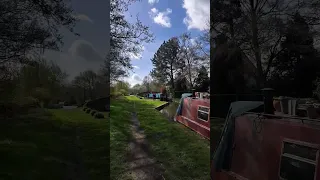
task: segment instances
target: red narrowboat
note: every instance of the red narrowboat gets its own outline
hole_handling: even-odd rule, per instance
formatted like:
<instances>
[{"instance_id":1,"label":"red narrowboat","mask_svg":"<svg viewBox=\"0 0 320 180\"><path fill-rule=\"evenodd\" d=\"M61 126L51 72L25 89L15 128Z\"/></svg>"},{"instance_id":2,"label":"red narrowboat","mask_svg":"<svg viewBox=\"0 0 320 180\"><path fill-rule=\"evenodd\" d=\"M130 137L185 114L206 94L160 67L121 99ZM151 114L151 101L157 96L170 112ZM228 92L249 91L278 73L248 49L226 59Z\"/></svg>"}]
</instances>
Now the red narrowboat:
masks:
<instances>
[{"instance_id":1,"label":"red narrowboat","mask_svg":"<svg viewBox=\"0 0 320 180\"><path fill-rule=\"evenodd\" d=\"M267 111L268 105L265 98L265 102L241 101L231 103L228 116L227 116L223 131L214 153L211 165L211 179L216 180L311 180L320 180L319 149L320 151L320 120L307 117L296 116L296 110L299 111L299 106L290 104L286 107L294 107L294 113L273 112Z\"/></svg>"},{"instance_id":2,"label":"red narrowboat","mask_svg":"<svg viewBox=\"0 0 320 180\"><path fill-rule=\"evenodd\" d=\"M208 139L210 139L210 99L208 99L197 97L192 97L192 96L191 92L190 94L186 93L188 94L183 94L175 117L174 120L188 127L199 134Z\"/></svg>"}]
</instances>

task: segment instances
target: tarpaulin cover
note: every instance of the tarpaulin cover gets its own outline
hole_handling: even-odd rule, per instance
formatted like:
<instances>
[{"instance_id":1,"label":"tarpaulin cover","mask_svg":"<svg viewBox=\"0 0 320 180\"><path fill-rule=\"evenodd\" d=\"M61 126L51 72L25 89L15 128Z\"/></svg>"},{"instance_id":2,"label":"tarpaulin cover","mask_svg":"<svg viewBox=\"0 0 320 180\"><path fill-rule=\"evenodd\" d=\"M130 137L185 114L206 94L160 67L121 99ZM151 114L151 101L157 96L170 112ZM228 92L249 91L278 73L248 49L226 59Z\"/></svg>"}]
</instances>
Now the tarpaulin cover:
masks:
<instances>
[{"instance_id":1,"label":"tarpaulin cover","mask_svg":"<svg viewBox=\"0 0 320 180\"><path fill-rule=\"evenodd\" d=\"M236 102L232 102L230 106L228 114L226 118L225 124L217 147L213 155L213 160L214 166L216 170L220 170L221 168L225 168L224 166L226 162L226 161L230 160L230 155L229 151L232 150L233 141L235 130L235 117L236 117L244 113L252 110L258 108L258 107L263 105L265 103L258 101L238 101Z\"/></svg>"},{"instance_id":2,"label":"tarpaulin cover","mask_svg":"<svg viewBox=\"0 0 320 180\"><path fill-rule=\"evenodd\" d=\"M160 99L162 93L157 93L155 94L157 99L158 97ZM154 96L154 94L153 93L149 93L148 96L149 98L153 98Z\"/></svg>"},{"instance_id":3,"label":"tarpaulin cover","mask_svg":"<svg viewBox=\"0 0 320 180\"><path fill-rule=\"evenodd\" d=\"M183 102L184 98L192 96L192 93L185 93L181 95L181 99L180 100L179 105L176 112L177 115L182 115Z\"/></svg>"}]
</instances>

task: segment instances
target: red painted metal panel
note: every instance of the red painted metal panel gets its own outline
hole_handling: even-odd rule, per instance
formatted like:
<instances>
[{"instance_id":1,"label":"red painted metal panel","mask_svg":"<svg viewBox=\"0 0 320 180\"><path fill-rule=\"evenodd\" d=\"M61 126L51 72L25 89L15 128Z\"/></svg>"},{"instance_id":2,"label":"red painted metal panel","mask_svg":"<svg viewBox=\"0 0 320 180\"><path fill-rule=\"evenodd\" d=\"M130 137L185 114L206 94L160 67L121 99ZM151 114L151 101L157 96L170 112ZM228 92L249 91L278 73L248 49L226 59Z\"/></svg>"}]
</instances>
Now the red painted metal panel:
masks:
<instances>
[{"instance_id":1,"label":"red painted metal panel","mask_svg":"<svg viewBox=\"0 0 320 180\"><path fill-rule=\"evenodd\" d=\"M299 143L312 144L318 149L320 149L320 125L315 123L312 124L302 123L298 120L288 119L287 120L279 118L268 119L263 117L257 118L257 116L252 114L251 115L247 114L236 118L235 135L235 147L232 158L231 171L235 174L251 180L276 180L280 179L279 174L283 140L288 139L291 141ZM232 178L229 172L214 172L213 170L212 178L219 180L226 180ZM320 180L320 170L319 161L317 161L316 174L316 180Z\"/></svg>"},{"instance_id":2,"label":"red painted metal panel","mask_svg":"<svg viewBox=\"0 0 320 180\"><path fill-rule=\"evenodd\" d=\"M210 101L207 99L186 98L185 98L183 102L182 116L177 116L176 119L179 122L183 124L200 134L206 138L210 139ZM199 106L203 106L209 108L208 121L204 121L199 119L198 116L198 108Z\"/></svg>"}]
</instances>

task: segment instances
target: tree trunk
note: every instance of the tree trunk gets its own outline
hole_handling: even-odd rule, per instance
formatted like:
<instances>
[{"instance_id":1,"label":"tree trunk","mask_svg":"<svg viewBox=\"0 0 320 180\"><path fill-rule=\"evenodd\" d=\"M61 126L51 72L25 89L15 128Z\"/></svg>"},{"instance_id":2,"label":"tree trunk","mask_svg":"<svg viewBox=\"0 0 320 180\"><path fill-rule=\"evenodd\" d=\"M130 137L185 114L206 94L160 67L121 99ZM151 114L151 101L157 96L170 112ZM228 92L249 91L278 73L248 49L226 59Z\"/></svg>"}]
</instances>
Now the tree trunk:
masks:
<instances>
[{"instance_id":1,"label":"tree trunk","mask_svg":"<svg viewBox=\"0 0 320 180\"><path fill-rule=\"evenodd\" d=\"M170 70L170 78L171 84L173 91L175 88L174 81L173 72L173 68L171 63Z\"/></svg>"},{"instance_id":2,"label":"tree trunk","mask_svg":"<svg viewBox=\"0 0 320 180\"><path fill-rule=\"evenodd\" d=\"M258 40L258 34L257 19L256 12L255 12L253 0L251 0L251 13L252 19L251 17L252 23L251 22L252 34L252 42L254 50L255 57L257 68L257 78L256 76L258 88L262 88L264 84L263 73L261 59L261 52Z\"/></svg>"},{"instance_id":3,"label":"tree trunk","mask_svg":"<svg viewBox=\"0 0 320 180\"><path fill-rule=\"evenodd\" d=\"M194 88L193 87L192 79L191 70L191 64L189 60L188 61L188 69L189 77L190 85L190 89Z\"/></svg>"}]
</instances>

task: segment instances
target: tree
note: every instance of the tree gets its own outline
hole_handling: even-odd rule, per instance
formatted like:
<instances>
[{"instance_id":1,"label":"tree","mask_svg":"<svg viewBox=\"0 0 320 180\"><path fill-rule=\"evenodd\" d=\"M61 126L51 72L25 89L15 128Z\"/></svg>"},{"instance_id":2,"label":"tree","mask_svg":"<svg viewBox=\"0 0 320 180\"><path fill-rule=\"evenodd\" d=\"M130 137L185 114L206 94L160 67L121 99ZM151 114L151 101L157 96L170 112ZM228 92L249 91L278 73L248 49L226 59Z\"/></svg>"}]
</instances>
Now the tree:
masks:
<instances>
[{"instance_id":1,"label":"tree","mask_svg":"<svg viewBox=\"0 0 320 180\"><path fill-rule=\"evenodd\" d=\"M130 87L130 84L127 82L122 81L118 81L114 86L113 93L118 94L124 95L128 95Z\"/></svg>"},{"instance_id":2,"label":"tree","mask_svg":"<svg viewBox=\"0 0 320 180\"><path fill-rule=\"evenodd\" d=\"M188 78L189 86L191 90L193 87L193 82L195 78L197 69L199 68L199 64L205 62L203 61L207 58L205 57L201 57L199 53L199 45L192 41L191 36L190 34L186 33L182 34L179 39L180 41L180 45L179 56L180 60L178 61L180 67L181 67L182 71L180 75L185 76Z\"/></svg>"},{"instance_id":3,"label":"tree","mask_svg":"<svg viewBox=\"0 0 320 180\"><path fill-rule=\"evenodd\" d=\"M277 86L279 94L294 93L292 95L300 97L309 97L313 95L313 81L319 76L319 72L320 64L319 54L314 47L313 34L310 29L304 18L299 14L301 13L296 13L292 20L289 21L287 29L285 33L285 39L281 43L282 52L279 55L274 61L272 65L273 70L271 73L271 81L273 86Z\"/></svg>"},{"instance_id":4,"label":"tree","mask_svg":"<svg viewBox=\"0 0 320 180\"><path fill-rule=\"evenodd\" d=\"M163 84L153 79L150 84L150 90L153 92L158 92L161 88L163 85Z\"/></svg>"},{"instance_id":5,"label":"tree","mask_svg":"<svg viewBox=\"0 0 320 180\"><path fill-rule=\"evenodd\" d=\"M86 86L89 91L90 95L90 98L93 99L93 92L95 88L97 81L97 75L94 71L90 70L86 70L88 71L85 71L81 73L80 72L80 76L82 76Z\"/></svg>"},{"instance_id":6,"label":"tree","mask_svg":"<svg viewBox=\"0 0 320 180\"><path fill-rule=\"evenodd\" d=\"M203 66L202 65L200 69L199 69L197 78L195 80L195 86L197 91L203 92L207 92L210 86L210 78L208 77L208 73L206 68Z\"/></svg>"},{"instance_id":7,"label":"tree","mask_svg":"<svg viewBox=\"0 0 320 180\"><path fill-rule=\"evenodd\" d=\"M111 0L110 5L111 5L110 20L111 31L110 34L110 52L107 56L103 69L106 72L104 73L111 81L115 81L122 77L127 75L128 70L132 70L132 66L130 62L132 55L138 55L142 51L143 43L150 43L153 39L153 34L150 34L149 27L142 24L138 17L136 23L131 23L126 20L124 15L128 10L129 5L137 1L138 0Z\"/></svg>"},{"instance_id":8,"label":"tree","mask_svg":"<svg viewBox=\"0 0 320 180\"><path fill-rule=\"evenodd\" d=\"M73 33L73 28L75 24L76 20L73 16L73 11L67 3L63 0L50 1L48 0L40 0L36 1L32 0L23 0L19 1L5 0L0 1L0 30L1 28L0 37L0 64L2 64L9 61L17 63L25 63L33 59L29 57L37 53L38 55L37 49L48 49L59 50L60 46L62 43L62 35L60 32L60 27L64 27Z\"/></svg>"},{"instance_id":9,"label":"tree","mask_svg":"<svg viewBox=\"0 0 320 180\"><path fill-rule=\"evenodd\" d=\"M143 92L142 87L140 84L135 84L131 89L130 87L129 92L132 94L137 94Z\"/></svg>"},{"instance_id":10,"label":"tree","mask_svg":"<svg viewBox=\"0 0 320 180\"><path fill-rule=\"evenodd\" d=\"M142 85L143 84L146 88L147 92L150 92L151 90L151 86L150 88L152 80L150 76L145 76L143 79Z\"/></svg>"},{"instance_id":11,"label":"tree","mask_svg":"<svg viewBox=\"0 0 320 180\"><path fill-rule=\"evenodd\" d=\"M245 78L246 75L253 76L256 68L252 65L250 61L244 57L241 50L228 42L228 40L224 34L220 34L222 35L217 36L215 41L217 46L214 48L213 57L210 66L212 69L211 84L210 86L212 93L216 94L223 93L221 94L230 93L242 93L250 88L246 87Z\"/></svg>"},{"instance_id":12,"label":"tree","mask_svg":"<svg viewBox=\"0 0 320 180\"><path fill-rule=\"evenodd\" d=\"M43 60L39 62L34 66L26 65L22 66L22 67L17 78L17 83L15 89L15 98L19 100L25 97L29 97L31 96L38 99L40 101L45 105L46 105L51 101L57 100L61 94L61 90L64 85L64 82L67 76L67 74L61 70L59 66L54 63L54 62L43 59Z\"/></svg>"},{"instance_id":13,"label":"tree","mask_svg":"<svg viewBox=\"0 0 320 180\"><path fill-rule=\"evenodd\" d=\"M215 0L214 3L213 8L215 8L213 12L214 19L212 21L211 28L214 29L215 36L224 34L235 48L240 48L245 58L251 60L255 65L257 70L256 77L258 87L263 87L266 79L270 71L272 62L274 61L283 50L279 44L284 36L284 31L288 25L285 19L289 17L293 17L297 11L304 12L303 16L306 20L307 24L312 25L320 24L319 13L315 13L319 10L319 3L313 0L291 1L272 1L264 0L260 1L252 0L226 0L228 1Z\"/></svg>"},{"instance_id":14,"label":"tree","mask_svg":"<svg viewBox=\"0 0 320 180\"><path fill-rule=\"evenodd\" d=\"M172 89L176 88L175 87L174 82L174 76L180 65L178 56L179 50L179 43L177 38L172 38L167 41L164 41L157 51L154 56L151 60L153 64L154 67L151 73L152 77L162 83L168 83L170 84Z\"/></svg>"},{"instance_id":15,"label":"tree","mask_svg":"<svg viewBox=\"0 0 320 180\"><path fill-rule=\"evenodd\" d=\"M179 72L178 71L175 81L175 91L186 91L188 88L188 81L186 77L186 76L183 75Z\"/></svg>"},{"instance_id":16,"label":"tree","mask_svg":"<svg viewBox=\"0 0 320 180\"><path fill-rule=\"evenodd\" d=\"M91 70L87 70L87 71L82 72L81 71L79 75L75 77L72 83L74 84L74 86L81 88L83 91L83 98L85 101L87 97L86 94L87 90L89 93L89 95L90 99L94 99L95 97L93 92L96 90L97 83L99 82L98 80L98 76L95 72Z\"/></svg>"}]
</instances>

